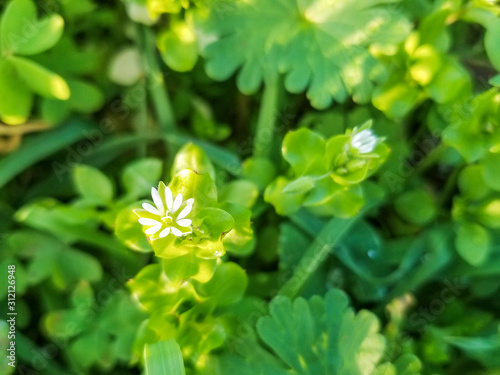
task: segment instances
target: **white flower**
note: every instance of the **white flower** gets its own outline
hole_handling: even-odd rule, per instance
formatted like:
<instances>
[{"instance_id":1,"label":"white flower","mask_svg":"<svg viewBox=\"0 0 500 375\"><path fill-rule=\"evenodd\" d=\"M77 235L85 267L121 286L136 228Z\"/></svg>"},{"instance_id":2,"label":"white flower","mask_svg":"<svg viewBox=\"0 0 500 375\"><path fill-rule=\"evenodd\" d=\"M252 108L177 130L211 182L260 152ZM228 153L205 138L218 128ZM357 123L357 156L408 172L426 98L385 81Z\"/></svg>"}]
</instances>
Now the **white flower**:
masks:
<instances>
[{"instance_id":1,"label":"white flower","mask_svg":"<svg viewBox=\"0 0 500 375\"><path fill-rule=\"evenodd\" d=\"M377 136L369 129L365 129L358 132L356 128L354 128L351 138L351 146L356 149L362 154L369 153L373 151L378 141Z\"/></svg>"},{"instance_id":2,"label":"white flower","mask_svg":"<svg viewBox=\"0 0 500 375\"><path fill-rule=\"evenodd\" d=\"M145 5L134 3L126 3L126 11L128 15L131 20L137 23L141 23L145 25L150 26L156 23L158 19L158 16L152 17Z\"/></svg>"},{"instance_id":3,"label":"white flower","mask_svg":"<svg viewBox=\"0 0 500 375\"><path fill-rule=\"evenodd\" d=\"M151 193L155 206L145 202L142 207L149 214L142 215L143 210L134 210L139 217L139 224L150 227L144 232L149 235L153 235L159 232L158 238L163 238L167 236L171 233L179 238L192 232L190 231L184 232L180 229L191 227L192 220L186 218L191 211L195 200L192 198L183 202L182 194L178 194L174 200L171 189L165 185L165 193L163 199L160 195L159 191L153 187ZM183 210L179 210L182 205Z\"/></svg>"}]
</instances>

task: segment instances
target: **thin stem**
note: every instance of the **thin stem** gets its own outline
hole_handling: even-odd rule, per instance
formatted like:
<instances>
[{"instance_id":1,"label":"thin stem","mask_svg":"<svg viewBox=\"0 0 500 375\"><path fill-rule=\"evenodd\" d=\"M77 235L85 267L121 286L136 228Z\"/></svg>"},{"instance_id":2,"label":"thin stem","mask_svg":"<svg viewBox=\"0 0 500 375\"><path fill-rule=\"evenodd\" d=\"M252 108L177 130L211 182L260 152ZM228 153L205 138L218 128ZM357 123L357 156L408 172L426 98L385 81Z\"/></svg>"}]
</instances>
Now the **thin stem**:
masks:
<instances>
[{"instance_id":1,"label":"thin stem","mask_svg":"<svg viewBox=\"0 0 500 375\"><path fill-rule=\"evenodd\" d=\"M428 169L438 162L443 155L443 153L447 151L448 147L448 146L443 143L440 143L435 149L431 151L421 163L416 167L414 175L420 175Z\"/></svg>"},{"instance_id":2,"label":"thin stem","mask_svg":"<svg viewBox=\"0 0 500 375\"><path fill-rule=\"evenodd\" d=\"M333 218L323 227L316 239L309 247L303 255L293 275L283 286L277 294L293 298L297 296L311 276L318 268L342 238L343 236L347 234L354 224L359 220L371 209L375 206L381 203L381 201L377 201L367 205L357 214L354 217L346 219L340 218Z\"/></svg>"},{"instance_id":3,"label":"thin stem","mask_svg":"<svg viewBox=\"0 0 500 375\"><path fill-rule=\"evenodd\" d=\"M254 141L254 156L269 157L271 153L271 148L275 133L276 109L278 100L279 80L277 76L275 76L267 80L266 80L257 124L256 135Z\"/></svg>"},{"instance_id":4,"label":"thin stem","mask_svg":"<svg viewBox=\"0 0 500 375\"><path fill-rule=\"evenodd\" d=\"M145 26L141 26L144 46L144 51L145 59L147 84L146 88L149 93L152 100L157 119L161 127L168 132L175 131L175 118L165 83L163 74L159 67L156 54L156 46L152 32Z\"/></svg>"},{"instance_id":5,"label":"thin stem","mask_svg":"<svg viewBox=\"0 0 500 375\"><path fill-rule=\"evenodd\" d=\"M456 187L458 177L463 167L463 165L459 165L454 168L454 169L450 174L447 180L442 192L441 193L441 198L439 202L439 207L444 207L444 206L450 199Z\"/></svg>"}]
</instances>

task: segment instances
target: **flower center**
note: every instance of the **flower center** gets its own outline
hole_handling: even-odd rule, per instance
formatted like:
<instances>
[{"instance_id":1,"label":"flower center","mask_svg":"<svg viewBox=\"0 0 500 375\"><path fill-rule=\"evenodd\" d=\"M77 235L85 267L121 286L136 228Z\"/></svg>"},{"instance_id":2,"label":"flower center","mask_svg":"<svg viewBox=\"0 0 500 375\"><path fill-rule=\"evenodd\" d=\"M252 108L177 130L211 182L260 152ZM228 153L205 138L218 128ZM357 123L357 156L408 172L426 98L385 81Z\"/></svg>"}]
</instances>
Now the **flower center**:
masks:
<instances>
[{"instance_id":1,"label":"flower center","mask_svg":"<svg viewBox=\"0 0 500 375\"><path fill-rule=\"evenodd\" d=\"M165 217L161 218L161 221L168 226L172 224L173 223L173 219L172 217L168 215L168 212L167 215Z\"/></svg>"}]
</instances>

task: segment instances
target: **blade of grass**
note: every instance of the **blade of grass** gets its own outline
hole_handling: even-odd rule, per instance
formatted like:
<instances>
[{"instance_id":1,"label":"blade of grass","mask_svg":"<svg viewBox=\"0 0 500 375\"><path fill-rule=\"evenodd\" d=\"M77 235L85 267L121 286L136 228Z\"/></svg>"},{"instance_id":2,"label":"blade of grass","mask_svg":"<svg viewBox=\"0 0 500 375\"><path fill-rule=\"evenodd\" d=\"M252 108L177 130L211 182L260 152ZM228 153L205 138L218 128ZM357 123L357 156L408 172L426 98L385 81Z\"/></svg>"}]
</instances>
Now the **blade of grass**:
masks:
<instances>
[{"instance_id":1,"label":"blade of grass","mask_svg":"<svg viewBox=\"0 0 500 375\"><path fill-rule=\"evenodd\" d=\"M277 76L265 81L264 91L258 118L256 133L254 140L254 155L261 157L269 157L271 153L271 148L276 130L275 131L276 113L275 113L277 106L280 81Z\"/></svg>"},{"instance_id":2,"label":"blade of grass","mask_svg":"<svg viewBox=\"0 0 500 375\"><path fill-rule=\"evenodd\" d=\"M185 375L185 371L183 361L181 350L179 346L175 340L171 339L170 340L162 341L152 344L145 344L144 357L146 375Z\"/></svg>"},{"instance_id":3,"label":"blade of grass","mask_svg":"<svg viewBox=\"0 0 500 375\"><path fill-rule=\"evenodd\" d=\"M156 51L156 45L152 31L148 27L144 26L142 28L141 38L143 45L143 53L145 57L146 73L147 82L146 87L152 100L154 109L156 113L157 119L160 125L167 133L175 130L175 119L172 107L164 80L164 76L159 66Z\"/></svg>"},{"instance_id":4,"label":"blade of grass","mask_svg":"<svg viewBox=\"0 0 500 375\"><path fill-rule=\"evenodd\" d=\"M352 218L333 218L325 224L313 242L303 255L293 275L283 286L277 294L282 295L292 298L296 297L314 272L316 272L321 264L335 247L341 238L346 235L355 223L363 217L370 210L381 203L381 200L376 200L369 203ZM311 228L306 231L310 232Z\"/></svg>"},{"instance_id":5,"label":"blade of grass","mask_svg":"<svg viewBox=\"0 0 500 375\"><path fill-rule=\"evenodd\" d=\"M12 153L4 157L0 161L0 188L1 188L24 170L57 151L81 139L85 138L86 131L90 131L94 126L81 120L73 120L52 130L26 137L19 149Z\"/></svg>"}]
</instances>

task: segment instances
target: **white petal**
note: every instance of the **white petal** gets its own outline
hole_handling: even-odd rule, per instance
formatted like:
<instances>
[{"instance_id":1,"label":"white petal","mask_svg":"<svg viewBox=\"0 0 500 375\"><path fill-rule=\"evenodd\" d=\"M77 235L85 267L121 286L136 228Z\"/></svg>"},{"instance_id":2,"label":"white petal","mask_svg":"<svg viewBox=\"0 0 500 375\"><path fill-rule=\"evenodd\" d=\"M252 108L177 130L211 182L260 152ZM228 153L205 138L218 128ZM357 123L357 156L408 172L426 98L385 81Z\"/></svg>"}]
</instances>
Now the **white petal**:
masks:
<instances>
[{"instance_id":1,"label":"white petal","mask_svg":"<svg viewBox=\"0 0 500 375\"><path fill-rule=\"evenodd\" d=\"M161 223L153 219L147 218L140 218L139 221L140 224L145 225L156 225L161 224Z\"/></svg>"},{"instance_id":2,"label":"white petal","mask_svg":"<svg viewBox=\"0 0 500 375\"><path fill-rule=\"evenodd\" d=\"M178 194L176 197L174 202L173 203L172 212L176 212L181 205L182 203L182 194Z\"/></svg>"},{"instance_id":3,"label":"white petal","mask_svg":"<svg viewBox=\"0 0 500 375\"><path fill-rule=\"evenodd\" d=\"M192 204L188 205L181 211L177 217L177 220L185 218L191 211L192 209Z\"/></svg>"},{"instance_id":4,"label":"white petal","mask_svg":"<svg viewBox=\"0 0 500 375\"><path fill-rule=\"evenodd\" d=\"M194 198L191 198L185 201L186 205L192 205L194 202Z\"/></svg>"},{"instance_id":5,"label":"white petal","mask_svg":"<svg viewBox=\"0 0 500 375\"><path fill-rule=\"evenodd\" d=\"M182 236L183 234L180 230L174 227L172 227L170 228L173 234L178 237Z\"/></svg>"},{"instance_id":6,"label":"white petal","mask_svg":"<svg viewBox=\"0 0 500 375\"><path fill-rule=\"evenodd\" d=\"M172 206L173 198L171 189L167 186L165 188L165 198L168 210L172 210Z\"/></svg>"},{"instance_id":7,"label":"white petal","mask_svg":"<svg viewBox=\"0 0 500 375\"><path fill-rule=\"evenodd\" d=\"M159 238L163 238L167 236L170 232L171 227L167 227L167 228L161 231L159 235Z\"/></svg>"},{"instance_id":8,"label":"white petal","mask_svg":"<svg viewBox=\"0 0 500 375\"><path fill-rule=\"evenodd\" d=\"M157 232L161 229L162 225L161 224L157 224L159 225L156 225L150 228L145 231L146 234L153 234Z\"/></svg>"},{"instance_id":9,"label":"white petal","mask_svg":"<svg viewBox=\"0 0 500 375\"><path fill-rule=\"evenodd\" d=\"M154 202L157 208L161 215L163 215L165 212L164 206L161 198L157 190L153 187L151 190L151 194Z\"/></svg>"},{"instance_id":10,"label":"white petal","mask_svg":"<svg viewBox=\"0 0 500 375\"><path fill-rule=\"evenodd\" d=\"M158 210L158 209L153 206L152 205L148 203L144 203L142 206L145 210L153 214L160 216L162 216L162 215Z\"/></svg>"},{"instance_id":11,"label":"white petal","mask_svg":"<svg viewBox=\"0 0 500 375\"><path fill-rule=\"evenodd\" d=\"M177 225L181 226L182 227L187 227L191 225L192 224L192 220L190 219L181 219L176 221Z\"/></svg>"}]
</instances>

